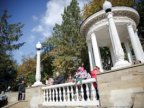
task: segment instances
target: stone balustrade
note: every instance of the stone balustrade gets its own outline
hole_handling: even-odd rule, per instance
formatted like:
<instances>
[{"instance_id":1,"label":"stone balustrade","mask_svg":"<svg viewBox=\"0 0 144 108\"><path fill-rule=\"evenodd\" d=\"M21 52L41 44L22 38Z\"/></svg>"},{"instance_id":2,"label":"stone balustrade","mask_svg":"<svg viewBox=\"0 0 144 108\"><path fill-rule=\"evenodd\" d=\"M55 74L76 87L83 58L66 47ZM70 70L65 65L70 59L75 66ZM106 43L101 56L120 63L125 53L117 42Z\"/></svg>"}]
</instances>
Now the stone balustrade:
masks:
<instances>
[{"instance_id":1,"label":"stone balustrade","mask_svg":"<svg viewBox=\"0 0 144 108\"><path fill-rule=\"evenodd\" d=\"M96 98L96 92L94 86L93 88L93 83L96 82L96 79L92 78L91 79L87 79L82 81L82 84L77 84L77 86L74 82L61 84L55 85L50 86L42 87L43 93L43 101L42 105L45 106L97 106L99 105L99 101Z\"/></svg>"}]
</instances>

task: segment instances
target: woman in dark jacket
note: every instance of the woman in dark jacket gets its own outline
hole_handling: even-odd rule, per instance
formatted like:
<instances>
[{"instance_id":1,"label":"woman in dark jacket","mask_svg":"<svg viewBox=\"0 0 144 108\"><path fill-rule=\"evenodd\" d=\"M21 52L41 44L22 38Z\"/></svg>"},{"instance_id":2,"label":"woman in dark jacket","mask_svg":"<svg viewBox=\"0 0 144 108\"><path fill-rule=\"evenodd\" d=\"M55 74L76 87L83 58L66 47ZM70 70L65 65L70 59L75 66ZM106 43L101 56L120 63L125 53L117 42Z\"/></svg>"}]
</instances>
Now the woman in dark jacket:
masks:
<instances>
[{"instance_id":1,"label":"woman in dark jacket","mask_svg":"<svg viewBox=\"0 0 144 108\"><path fill-rule=\"evenodd\" d=\"M18 100L25 100L25 89L26 87L24 81L21 81L23 82L19 85L18 92Z\"/></svg>"}]
</instances>

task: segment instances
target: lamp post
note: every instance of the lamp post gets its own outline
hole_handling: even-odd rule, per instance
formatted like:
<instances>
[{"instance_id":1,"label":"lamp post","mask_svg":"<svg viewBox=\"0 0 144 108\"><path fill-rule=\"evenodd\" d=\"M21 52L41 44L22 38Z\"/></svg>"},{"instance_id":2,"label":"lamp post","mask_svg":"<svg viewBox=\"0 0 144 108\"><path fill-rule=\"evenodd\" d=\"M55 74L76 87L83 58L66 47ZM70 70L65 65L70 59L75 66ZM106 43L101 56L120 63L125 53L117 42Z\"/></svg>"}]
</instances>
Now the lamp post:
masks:
<instances>
[{"instance_id":1,"label":"lamp post","mask_svg":"<svg viewBox=\"0 0 144 108\"><path fill-rule=\"evenodd\" d=\"M40 82L41 78L41 74L40 70L41 72L40 60L40 56L41 52L40 51L42 47L41 43L39 41L36 45L37 55L36 69L36 77L35 75L36 82L31 86L38 86L43 85L41 81Z\"/></svg>"},{"instance_id":2,"label":"lamp post","mask_svg":"<svg viewBox=\"0 0 144 108\"><path fill-rule=\"evenodd\" d=\"M110 2L106 0L105 1L103 5L103 9L105 10L107 16L109 27L110 36L112 44L112 45L114 52L115 59L116 61L113 68L114 69L121 67L127 66L131 64L127 61L125 60L124 59L124 53L123 49L121 45L120 39L118 34L114 20L112 10L112 6L111 2Z\"/></svg>"}]
</instances>

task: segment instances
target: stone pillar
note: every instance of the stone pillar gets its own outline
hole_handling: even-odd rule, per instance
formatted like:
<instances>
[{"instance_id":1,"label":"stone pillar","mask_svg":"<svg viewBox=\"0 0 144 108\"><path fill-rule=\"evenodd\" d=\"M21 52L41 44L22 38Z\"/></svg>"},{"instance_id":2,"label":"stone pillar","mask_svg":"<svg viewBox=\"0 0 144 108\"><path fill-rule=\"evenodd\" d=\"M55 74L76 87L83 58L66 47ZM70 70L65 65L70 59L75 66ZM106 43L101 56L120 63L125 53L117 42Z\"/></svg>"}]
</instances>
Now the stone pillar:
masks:
<instances>
[{"instance_id":1,"label":"stone pillar","mask_svg":"<svg viewBox=\"0 0 144 108\"><path fill-rule=\"evenodd\" d=\"M126 50L129 62L132 64L133 64L133 59L130 47L128 42L126 42L124 43Z\"/></svg>"},{"instance_id":2,"label":"stone pillar","mask_svg":"<svg viewBox=\"0 0 144 108\"><path fill-rule=\"evenodd\" d=\"M116 60L115 59L114 51L112 46L114 46L114 45L112 45L109 48L110 50L113 66L115 64ZM109 28L109 36L112 37L111 30L110 29L109 26L107 26ZM112 43L113 44L113 43Z\"/></svg>"},{"instance_id":3,"label":"stone pillar","mask_svg":"<svg viewBox=\"0 0 144 108\"><path fill-rule=\"evenodd\" d=\"M31 86L38 86L43 85L41 81L40 82L41 78L41 71L40 73L41 69L40 62L40 58L41 52L40 51L42 47L39 41L36 45L37 52L37 56L36 69L36 77L35 75L36 82Z\"/></svg>"},{"instance_id":4,"label":"stone pillar","mask_svg":"<svg viewBox=\"0 0 144 108\"><path fill-rule=\"evenodd\" d=\"M93 70L94 65L95 67L94 60L92 49L91 41L87 41L88 51L89 57L90 69L91 70Z\"/></svg>"},{"instance_id":5,"label":"stone pillar","mask_svg":"<svg viewBox=\"0 0 144 108\"><path fill-rule=\"evenodd\" d=\"M98 66L99 67L101 72L103 71L103 69L101 61L101 57L99 52L99 48L97 43L96 36L93 32L91 35L92 46L93 48L94 58L96 66Z\"/></svg>"},{"instance_id":6,"label":"stone pillar","mask_svg":"<svg viewBox=\"0 0 144 108\"><path fill-rule=\"evenodd\" d=\"M113 46L109 47L111 55L113 66L115 63L115 58L114 53L112 47Z\"/></svg>"},{"instance_id":7,"label":"stone pillar","mask_svg":"<svg viewBox=\"0 0 144 108\"><path fill-rule=\"evenodd\" d=\"M136 30L135 32L135 36L137 40L137 45L138 43L139 51L141 52L141 56L143 57L144 60L144 52L139 38L138 35L137 31L139 30ZM143 61L142 60L142 62L143 62Z\"/></svg>"},{"instance_id":8,"label":"stone pillar","mask_svg":"<svg viewBox=\"0 0 144 108\"><path fill-rule=\"evenodd\" d=\"M144 55L142 51L140 50L139 45L141 43L138 42L138 38L135 34L133 28L131 24L129 24L127 25L128 31L132 45L135 55L136 59L142 62L143 64L144 62Z\"/></svg>"},{"instance_id":9,"label":"stone pillar","mask_svg":"<svg viewBox=\"0 0 144 108\"><path fill-rule=\"evenodd\" d=\"M122 67L129 66L130 64L128 61L124 60L124 52L122 48L120 40L118 34L115 23L114 22L113 16L112 12L108 12L107 15L109 26L110 36L112 44L112 45L114 52L116 62L115 63L113 68L111 69L114 69Z\"/></svg>"}]
</instances>

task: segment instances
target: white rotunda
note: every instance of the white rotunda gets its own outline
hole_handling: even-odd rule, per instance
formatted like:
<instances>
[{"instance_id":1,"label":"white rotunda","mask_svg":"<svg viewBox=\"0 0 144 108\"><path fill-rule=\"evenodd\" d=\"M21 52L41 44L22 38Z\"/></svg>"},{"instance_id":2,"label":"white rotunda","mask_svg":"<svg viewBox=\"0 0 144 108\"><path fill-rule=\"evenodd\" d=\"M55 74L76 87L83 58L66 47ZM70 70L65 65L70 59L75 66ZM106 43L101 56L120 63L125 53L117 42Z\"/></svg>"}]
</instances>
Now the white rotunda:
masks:
<instances>
[{"instance_id":1,"label":"white rotunda","mask_svg":"<svg viewBox=\"0 0 144 108\"><path fill-rule=\"evenodd\" d=\"M132 65L133 63L133 57L131 51L130 46L132 46L136 60L138 60L144 63L144 56L143 49L140 42L137 32L137 27L139 23L139 16L138 12L134 9L129 7L112 7L112 4L108 1L106 0L103 5L103 10L100 11L92 15L85 20L82 24L80 30L81 34L86 37L87 47L88 45L88 50L90 65L91 71L95 65L99 66L101 71L103 71L103 69L100 51L99 50L100 47L108 47L111 53L112 63L113 61L113 67L110 69L116 69ZM125 60L125 54L121 44L123 43L125 45L127 57L128 57L128 60Z\"/></svg>"}]
</instances>

